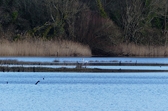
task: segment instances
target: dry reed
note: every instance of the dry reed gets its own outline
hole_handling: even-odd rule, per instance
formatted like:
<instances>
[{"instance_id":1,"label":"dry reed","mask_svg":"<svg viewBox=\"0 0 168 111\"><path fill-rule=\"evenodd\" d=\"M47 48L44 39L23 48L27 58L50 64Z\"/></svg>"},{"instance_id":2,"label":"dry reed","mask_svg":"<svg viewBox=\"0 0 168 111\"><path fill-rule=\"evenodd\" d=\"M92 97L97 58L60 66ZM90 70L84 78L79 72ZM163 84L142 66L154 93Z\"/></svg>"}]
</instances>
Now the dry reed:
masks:
<instances>
[{"instance_id":1,"label":"dry reed","mask_svg":"<svg viewBox=\"0 0 168 111\"><path fill-rule=\"evenodd\" d=\"M67 40L61 41L53 41L35 40L36 41L30 40L23 40L12 42L5 40L1 40L0 43L0 56L91 56L91 51L89 47L85 45L82 45L82 44L70 41L65 41Z\"/></svg>"},{"instance_id":2,"label":"dry reed","mask_svg":"<svg viewBox=\"0 0 168 111\"><path fill-rule=\"evenodd\" d=\"M168 47L162 46L147 46L143 45L127 44L121 44L119 45L114 48L113 47L114 52L118 54L124 56L122 55L133 56L141 56L145 57L143 56L150 57L163 57L168 56Z\"/></svg>"}]
</instances>

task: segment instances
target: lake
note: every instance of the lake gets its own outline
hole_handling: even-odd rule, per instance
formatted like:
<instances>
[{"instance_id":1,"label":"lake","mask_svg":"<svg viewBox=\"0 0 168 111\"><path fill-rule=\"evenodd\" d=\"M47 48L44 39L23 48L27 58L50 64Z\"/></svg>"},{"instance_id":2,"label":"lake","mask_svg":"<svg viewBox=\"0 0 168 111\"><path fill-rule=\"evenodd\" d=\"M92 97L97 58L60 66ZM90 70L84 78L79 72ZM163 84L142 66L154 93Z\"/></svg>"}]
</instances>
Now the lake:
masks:
<instances>
[{"instance_id":1,"label":"lake","mask_svg":"<svg viewBox=\"0 0 168 111\"><path fill-rule=\"evenodd\" d=\"M0 57L0 60L4 60L8 59L12 60L25 61L31 61L46 62L54 62L52 61L56 60L60 62L65 62L63 61L70 62L75 62L73 61L77 62L75 61L82 62L84 58L85 61L98 62L113 62L120 63L118 62L127 63L168 63L168 58L149 58L133 57Z\"/></svg>"},{"instance_id":2,"label":"lake","mask_svg":"<svg viewBox=\"0 0 168 111\"><path fill-rule=\"evenodd\" d=\"M167 111L168 107L168 72L152 72L148 73L146 72L142 73L138 72L130 73L132 72L122 73L92 73L70 72L6 72L0 72L0 96L1 94L0 109L3 111L67 111ZM86 60L94 62L137 62L164 63L168 63L168 58L92 58L84 58ZM70 62L75 61L82 61L83 58L38 58L33 58L15 57L13 58L18 60L35 61L48 61L52 62L55 60L59 60L59 62L68 61ZM148 69L155 67L160 68L156 66L144 67ZM162 69L165 70L167 66ZM14 59L9 57L8 59ZM0 59L5 59L5 57Z\"/></svg>"}]
</instances>

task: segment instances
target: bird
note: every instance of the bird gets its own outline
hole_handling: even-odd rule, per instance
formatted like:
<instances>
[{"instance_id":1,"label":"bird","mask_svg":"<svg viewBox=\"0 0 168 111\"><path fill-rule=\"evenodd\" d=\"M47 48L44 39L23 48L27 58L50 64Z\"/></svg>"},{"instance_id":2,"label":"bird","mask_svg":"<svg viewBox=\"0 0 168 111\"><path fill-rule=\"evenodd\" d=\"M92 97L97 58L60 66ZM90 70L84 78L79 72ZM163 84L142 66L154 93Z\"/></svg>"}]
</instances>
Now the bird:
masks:
<instances>
[{"instance_id":1,"label":"bird","mask_svg":"<svg viewBox=\"0 0 168 111\"><path fill-rule=\"evenodd\" d=\"M88 61L86 59L85 61L83 57L82 62L84 63L88 63Z\"/></svg>"},{"instance_id":2,"label":"bird","mask_svg":"<svg viewBox=\"0 0 168 111\"><path fill-rule=\"evenodd\" d=\"M40 81L39 80L34 84L37 85Z\"/></svg>"},{"instance_id":3,"label":"bird","mask_svg":"<svg viewBox=\"0 0 168 111\"><path fill-rule=\"evenodd\" d=\"M83 57L82 62L82 64L85 65L85 69L86 68L86 64L89 62L86 60L85 61Z\"/></svg>"}]
</instances>

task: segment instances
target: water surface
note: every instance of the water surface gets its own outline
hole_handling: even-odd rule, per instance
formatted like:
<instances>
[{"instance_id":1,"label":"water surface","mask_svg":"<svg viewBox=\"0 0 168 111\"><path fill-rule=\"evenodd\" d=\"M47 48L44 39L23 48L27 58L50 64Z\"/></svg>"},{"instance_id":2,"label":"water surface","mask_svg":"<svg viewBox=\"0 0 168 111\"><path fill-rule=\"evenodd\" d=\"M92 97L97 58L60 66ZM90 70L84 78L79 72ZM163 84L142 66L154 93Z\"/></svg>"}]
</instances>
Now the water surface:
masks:
<instances>
[{"instance_id":1,"label":"water surface","mask_svg":"<svg viewBox=\"0 0 168 111\"><path fill-rule=\"evenodd\" d=\"M168 107L168 73L159 72L143 73L91 73L61 72L44 72L33 73L31 72L0 72L0 109L3 111L68 111L167 111ZM1 57L0 59L15 59L21 61L29 61L52 62L56 60L59 62L83 62L83 60L92 62L129 63L168 63L168 58L120 58L116 57L112 58L74 58L36 57ZM91 68L128 69L139 69L166 70L168 66L103 66L85 66ZM60 66L46 66L49 67L62 67ZM37 81L40 81L36 85ZM73 68L74 66L68 67Z\"/></svg>"},{"instance_id":2,"label":"water surface","mask_svg":"<svg viewBox=\"0 0 168 111\"><path fill-rule=\"evenodd\" d=\"M133 57L0 57L0 60L4 60L8 59L22 61L43 62L53 62L55 60L61 62L78 62L76 61L81 62L85 61L92 62L107 62L120 63L118 62L125 63L168 63L168 58L149 58Z\"/></svg>"},{"instance_id":3,"label":"water surface","mask_svg":"<svg viewBox=\"0 0 168 111\"><path fill-rule=\"evenodd\" d=\"M37 73L15 73L9 72L7 73L0 73L0 93L1 97L0 106L1 110L6 111L11 111L15 110L20 111L37 111L80 111L128 111L167 111L168 107L168 73L45 73L41 72ZM35 83L39 80L40 81L36 86Z\"/></svg>"}]
</instances>

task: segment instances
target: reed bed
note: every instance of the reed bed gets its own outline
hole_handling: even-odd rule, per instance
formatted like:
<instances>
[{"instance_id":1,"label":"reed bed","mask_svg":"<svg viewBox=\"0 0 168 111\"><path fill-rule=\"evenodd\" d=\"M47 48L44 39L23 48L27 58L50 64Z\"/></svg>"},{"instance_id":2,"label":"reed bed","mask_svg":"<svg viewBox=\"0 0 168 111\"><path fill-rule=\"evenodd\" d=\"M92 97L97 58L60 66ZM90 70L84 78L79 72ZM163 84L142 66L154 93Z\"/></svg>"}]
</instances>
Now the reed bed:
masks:
<instances>
[{"instance_id":1,"label":"reed bed","mask_svg":"<svg viewBox=\"0 0 168 111\"><path fill-rule=\"evenodd\" d=\"M12 42L5 40L1 40L0 43L0 56L90 56L92 55L89 46L88 46L78 43L71 41L64 40L62 41L53 41L35 40L36 41L30 40L23 40Z\"/></svg>"},{"instance_id":2,"label":"reed bed","mask_svg":"<svg viewBox=\"0 0 168 111\"><path fill-rule=\"evenodd\" d=\"M164 46L151 46L145 45L147 46L143 45L127 44L119 44L121 45L117 45L114 50L114 52L120 55L130 56L134 56L149 57L164 57L168 56L168 47Z\"/></svg>"}]
</instances>

